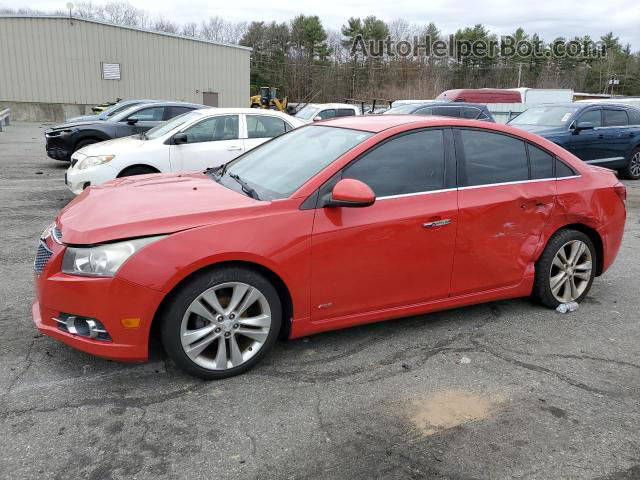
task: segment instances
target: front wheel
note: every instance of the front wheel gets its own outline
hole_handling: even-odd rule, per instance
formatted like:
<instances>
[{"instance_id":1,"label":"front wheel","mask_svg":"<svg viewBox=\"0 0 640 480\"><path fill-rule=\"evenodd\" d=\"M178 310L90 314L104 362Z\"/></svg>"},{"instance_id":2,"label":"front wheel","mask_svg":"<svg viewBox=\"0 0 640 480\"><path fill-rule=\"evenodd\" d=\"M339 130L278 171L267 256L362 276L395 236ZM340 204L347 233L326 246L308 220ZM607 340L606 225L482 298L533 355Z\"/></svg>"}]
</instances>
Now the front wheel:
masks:
<instances>
[{"instance_id":1,"label":"front wheel","mask_svg":"<svg viewBox=\"0 0 640 480\"><path fill-rule=\"evenodd\" d=\"M277 291L267 279L254 271L235 267L229 267L206 272L198 275L192 279L177 292L162 318L161 334L164 347L169 356L181 369L194 376L208 380L230 377L247 371L259 362L273 345L280 329L282 310Z\"/></svg>"},{"instance_id":2,"label":"front wheel","mask_svg":"<svg viewBox=\"0 0 640 480\"><path fill-rule=\"evenodd\" d=\"M595 276L596 262L596 253L592 242L587 235L579 231L568 229L557 232L549 241L542 255L536 264L536 269L533 296L543 304L551 308L555 308L559 305L572 302L581 302L588 294Z\"/></svg>"},{"instance_id":3,"label":"front wheel","mask_svg":"<svg viewBox=\"0 0 640 480\"><path fill-rule=\"evenodd\" d=\"M636 180L640 179L640 147L631 152L627 166L624 168L620 172L624 178L632 180Z\"/></svg>"}]
</instances>

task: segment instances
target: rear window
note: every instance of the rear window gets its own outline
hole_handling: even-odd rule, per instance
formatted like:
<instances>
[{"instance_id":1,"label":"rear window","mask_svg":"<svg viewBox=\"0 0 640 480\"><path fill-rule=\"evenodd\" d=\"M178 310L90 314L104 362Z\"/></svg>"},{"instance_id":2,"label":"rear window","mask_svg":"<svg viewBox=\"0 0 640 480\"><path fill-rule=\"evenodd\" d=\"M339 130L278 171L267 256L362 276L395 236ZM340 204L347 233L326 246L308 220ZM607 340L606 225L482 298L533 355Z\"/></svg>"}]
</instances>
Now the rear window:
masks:
<instances>
[{"instance_id":1,"label":"rear window","mask_svg":"<svg viewBox=\"0 0 640 480\"><path fill-rule=\"evenodd\" d=\"M556 177L559 178L574 176L576 175L576 172L570 167L558 159L556 157Z\"/></svg>"},{"instance_id":2,"label":"rear window","mask_svg":"<svg viewBox=\"0 0 640 480\"><path fill-rule=\"evenodd\" d=\"M553 171L554 167L554 157L543 150L528 143L528 148L531 171L531 179L545 179L554 177Z\"/></svg>"}]
</instances>

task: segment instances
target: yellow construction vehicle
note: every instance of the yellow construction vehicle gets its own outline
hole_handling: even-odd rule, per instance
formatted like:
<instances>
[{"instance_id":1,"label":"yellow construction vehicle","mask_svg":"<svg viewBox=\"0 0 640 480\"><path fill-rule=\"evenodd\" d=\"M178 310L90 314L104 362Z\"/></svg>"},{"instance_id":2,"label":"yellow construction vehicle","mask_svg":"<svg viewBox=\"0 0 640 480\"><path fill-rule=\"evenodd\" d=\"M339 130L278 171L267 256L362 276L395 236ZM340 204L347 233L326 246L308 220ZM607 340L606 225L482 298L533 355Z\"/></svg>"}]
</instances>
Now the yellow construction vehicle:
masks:
<instances>
[{"instance_id":1,"label":"yellow construction vehicle","mask_svg":"<svg viewBox=\"0 0 640 480\"><path fill-rule=\"evenodd\" d=\"M278 91L276 87L261 87L259 95L250 96L250 104L251 108L257 108L277 110L285 113L288 102L288 98L286 97L279 99L277 95Z\"/></svg>"}]
</instances>

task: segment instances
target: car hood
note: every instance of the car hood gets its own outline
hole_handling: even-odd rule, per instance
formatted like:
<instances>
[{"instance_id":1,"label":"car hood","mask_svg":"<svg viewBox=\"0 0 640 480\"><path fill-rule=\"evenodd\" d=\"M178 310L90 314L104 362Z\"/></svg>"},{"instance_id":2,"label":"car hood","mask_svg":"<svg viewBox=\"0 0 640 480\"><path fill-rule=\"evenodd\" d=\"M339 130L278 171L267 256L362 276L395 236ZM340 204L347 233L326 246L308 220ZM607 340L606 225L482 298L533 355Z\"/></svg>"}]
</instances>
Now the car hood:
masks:
<instances>
[{"instance_id":1,"label":"car hood","mask_svg":"<svg viewBox=\"0 0 640 480\"><path fill-rule=\"evenodd\" d=\"M152 174L118 179L96 186L90 187L68 204L59 214L56 221L62 233L62 241L67 244L86 245L123 239L171 233L251 214L253 210L262 210L271 203L256 200L218 184L205 174L195 173Z\"/></svg>"},{"instance_id":2,"label":"car hood","mask_svg":"<svg viewBox=\"0 0 640 480\"><path fill-rule=\"evenodd\" d=\"M140 139L138 135L132 136L118 138L88 145L79 150L80 153L87 156L104 155L117 155L122 153L126 153L150 143L150 141Z\"/></svg>"},{"instance_id":3,"label":"car hood","mask_svg":"<svg viewBox=\"0 0 640 480\"><path fill-rule=\"evenodd\" d=\"M520 125L512 124L508 126L510 126L543 136L551 135L555 135L563 133L567 131L566 127L538 126L540 125Z\"/></svg>"},{"instance_id":4,"label":"car hood","mask_svg":"<svg viewBox=\"0 0 640 480\"><path fill-rule=\"evenodd\" d=\"M74 121L61 124L51 127L50 130L55 130L68 129L78 127L103 123L103 121L95 120L90 121Z\"/></svg>"}]
</instances>

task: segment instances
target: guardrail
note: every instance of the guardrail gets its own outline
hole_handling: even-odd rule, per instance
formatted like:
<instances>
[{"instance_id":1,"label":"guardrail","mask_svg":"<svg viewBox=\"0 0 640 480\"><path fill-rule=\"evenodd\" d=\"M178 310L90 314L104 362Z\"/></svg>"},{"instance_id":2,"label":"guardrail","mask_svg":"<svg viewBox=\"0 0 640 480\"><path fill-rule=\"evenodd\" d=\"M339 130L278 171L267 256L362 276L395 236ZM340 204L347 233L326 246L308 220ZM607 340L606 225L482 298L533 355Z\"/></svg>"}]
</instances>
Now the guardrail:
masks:
<instances>
[{"instance_id":1,"label":"guardrail","mask_svg":"<svg viewBox=\"0 0 640 480\"><path fill-rule=\"evenodd\" d=\"M5 125L8 126L10 125L10 116L11 110L8 108L5 109L0 111L0 132L4 131L3 130L3 122L5 122Z\"/></svg>"}]
</instances>

